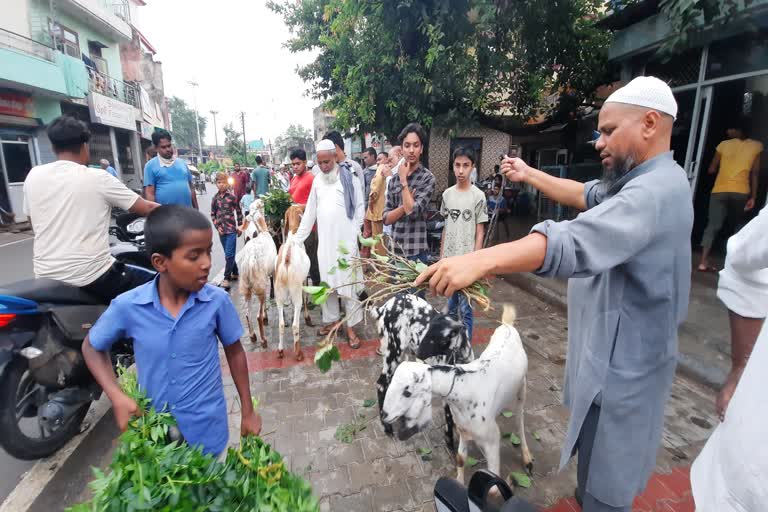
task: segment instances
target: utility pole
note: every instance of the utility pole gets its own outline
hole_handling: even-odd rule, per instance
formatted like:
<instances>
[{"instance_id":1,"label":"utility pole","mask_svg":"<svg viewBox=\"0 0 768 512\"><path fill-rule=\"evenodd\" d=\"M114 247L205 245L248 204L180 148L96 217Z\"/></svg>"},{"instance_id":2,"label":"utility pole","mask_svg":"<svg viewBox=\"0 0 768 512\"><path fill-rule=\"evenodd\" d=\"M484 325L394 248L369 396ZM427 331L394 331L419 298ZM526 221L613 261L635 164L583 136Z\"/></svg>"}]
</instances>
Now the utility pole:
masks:
<instances>
[{"instance_id":1,"label":"utility pole","mask_svg":"<svg viewBox=\"0 0 768 512\"><path fill-rule=\"evenodd\" d=\"M245 123L244 119L246 114L242 111L241 110L241 115L242 131L244 143L243 148L244 166L248 167L247 152L247 141L245 133Z\"/></svg>"},{"instance_id":2,"label":"utility pole","mask_svg":"<svg viewBox=\"0 0 768 512\"><path fill-rule=\"evenodd\" d=\"M196 89L199 84L194 81L188 81L188 84L192 86L193 90L193 97L195 112L195 117L197 133L198 143L199 158L198 165L202 164L202 146L200 132L199 123L199 119L197 103L196 98Z\"/></svg>"},{"instance_id":3,"label":"utility pole","mask_svg":"<svg viewBox=\"0 0 768 512\"><path fill-rule=\"evenodd\" d=\"M211 109L210 113L212 114L213 118L214 129L215 141L215 146L216 150L214 151L218 151L218 143L217 132L216 119L216 115L220 112Z\"/></svg>"}]
</instances>

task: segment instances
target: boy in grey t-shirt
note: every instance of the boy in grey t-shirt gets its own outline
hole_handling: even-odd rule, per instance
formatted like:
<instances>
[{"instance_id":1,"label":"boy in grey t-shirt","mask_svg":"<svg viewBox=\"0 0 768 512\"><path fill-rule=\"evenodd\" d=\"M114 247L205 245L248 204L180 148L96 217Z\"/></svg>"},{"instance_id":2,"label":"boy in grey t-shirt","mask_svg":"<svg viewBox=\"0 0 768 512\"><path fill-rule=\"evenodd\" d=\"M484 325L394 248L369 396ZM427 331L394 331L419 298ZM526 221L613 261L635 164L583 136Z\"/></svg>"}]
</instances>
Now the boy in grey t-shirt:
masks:
<instances>
[{"instance_id":1,"label":"boy in grey t-shirt","mask_svg":"<svg viewBox=\"0 0 768 512\"><path fill-rule=\"evenodd\" d=\"M441 258L466 254L482 248L484 235L484 223L488 222L488 216L486 198L480 189L471 184L470 177L476 158L472 148L458 147L453 154L453 168L457 183L444 191L442 198L441 214L445 219L441 249ZM468 338L471 342L473 329L473 316L472 309L465 296L460 292L455 292L448 302L449 315L454 315L458 312L467 332Z\"/></svg>"}]
</instances>

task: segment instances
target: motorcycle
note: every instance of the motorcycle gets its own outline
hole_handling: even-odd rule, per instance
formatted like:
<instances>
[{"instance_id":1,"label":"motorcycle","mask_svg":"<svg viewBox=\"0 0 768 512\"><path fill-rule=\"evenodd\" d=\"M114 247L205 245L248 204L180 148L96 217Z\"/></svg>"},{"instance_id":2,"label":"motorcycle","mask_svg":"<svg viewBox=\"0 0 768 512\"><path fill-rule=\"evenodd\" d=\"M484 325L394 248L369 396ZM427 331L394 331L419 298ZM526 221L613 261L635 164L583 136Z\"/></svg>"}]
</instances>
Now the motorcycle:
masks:
<instances>
[{"instance_id":1,"label":"motorcycle","mask_svg":"<svg viewBox=\"0 0 768 512\"><path fill-rule=\"evenodd\" d=\"M81 345L90 328L107 308L106 304L77 287L49 279L30 279L0 287L0 446L17 459L32 460L52 455L78 433L92 401L99 398L102 391L91 375L82 356ZM152 269L144 244L143 219L129 213L120 216L110 231L119 241L111 245L111 253L119 261ZM113 365L129 366L134 362L131 340L121 340L110 350Z\"/></svg>"},{"instance_id":2,"label":"motorcycle","mask_svg":"<svg viewBox=\"0 0 768 512\"><path fill-rule=\"evenodd\" d=\"M527 501L515 496L512 490L504 480L488 470L481 470L474 472L468 488L453 478L443 477L437 481L434 490L435 505L437 512L536 512L536 508ZM496 486L499 496L495 497L489 493Z\"/></svg>"}]
</instances>

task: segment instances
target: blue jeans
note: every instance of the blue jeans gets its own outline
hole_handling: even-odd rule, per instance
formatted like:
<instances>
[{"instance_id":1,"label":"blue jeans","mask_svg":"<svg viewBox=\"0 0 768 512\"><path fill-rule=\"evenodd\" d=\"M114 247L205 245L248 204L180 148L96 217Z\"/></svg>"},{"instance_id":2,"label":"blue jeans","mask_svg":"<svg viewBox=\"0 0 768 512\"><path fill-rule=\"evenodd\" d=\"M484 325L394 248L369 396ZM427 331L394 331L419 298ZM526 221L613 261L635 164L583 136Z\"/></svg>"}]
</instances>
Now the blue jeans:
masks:
<instances>
[{"instance_id":1,"label":"blue jeans","mask_svg":"<svg viewBox=\"0 0 768 512\"><path fill-rule=\"evenodd\" d=\"M237 275L239 273L235 259L237 239L237 233L227 233L229 234L220 235L220 239L225 255L225 267L224 278L228 280L231 279L233 274Z\"/></svg>"},{"instance_id":2,"label":"blue jeans","mask_svg":"<svg viewBox=\"0 0 768 512\"><path fill-rule=\"evenodd\" d=\"M459 320L463 322L467 335L469 341L471 342L473 331L473 313L472 308L466 296L461 292L456 292L448 299L448 315L456 317L458 312Z\"/></svg>"}]
</instances>

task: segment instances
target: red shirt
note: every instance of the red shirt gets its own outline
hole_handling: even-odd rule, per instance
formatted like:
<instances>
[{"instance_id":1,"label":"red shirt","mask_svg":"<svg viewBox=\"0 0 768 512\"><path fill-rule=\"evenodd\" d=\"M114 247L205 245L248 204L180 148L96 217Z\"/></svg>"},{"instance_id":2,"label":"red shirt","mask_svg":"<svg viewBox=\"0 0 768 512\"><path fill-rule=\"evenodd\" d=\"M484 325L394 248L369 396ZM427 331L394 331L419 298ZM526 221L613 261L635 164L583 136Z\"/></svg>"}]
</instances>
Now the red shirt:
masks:
<instances>
[{"instance_id":1,"label":"red shirt","mask_svg":"<svg viewBox=\"0 0 768 512\"><path fill-rule=\"evenodd\" d=\"M238 201L245 195L249 179L249 174L241 169L240 171L233 174L234 184L234 193Z\"/></svg>"},{"instance_id":2,"label":"red shirt","mask_svg":"<svg viewBox=\"0 0 768 512\"><path fill-rule=\"evenodd\" d=\"M306 205L311 189L314 177L310 171L306 170L302 175L294 175L291 180L288 192L291 196L294 203Z\"/></svg>"}]
</instances>

